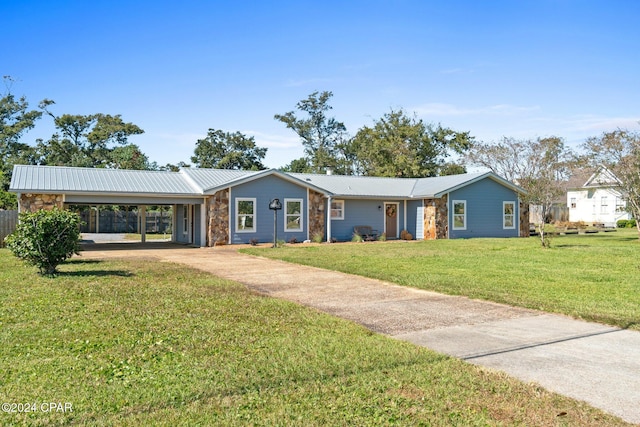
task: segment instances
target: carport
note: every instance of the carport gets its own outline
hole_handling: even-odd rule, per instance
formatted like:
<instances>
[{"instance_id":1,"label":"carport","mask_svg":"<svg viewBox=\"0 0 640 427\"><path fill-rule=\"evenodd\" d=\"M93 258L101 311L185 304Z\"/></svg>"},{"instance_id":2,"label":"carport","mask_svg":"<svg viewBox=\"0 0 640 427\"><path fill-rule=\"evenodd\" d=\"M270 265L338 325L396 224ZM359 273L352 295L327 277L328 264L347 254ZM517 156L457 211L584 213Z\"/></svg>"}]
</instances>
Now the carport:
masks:
<instances>
[{"instance_id":1,"label":"carport","mask_svg":"<svg viewBox=\"0 0 640 427\"><path fill-rule=\"evenodd\" d=\"M206 246L206 197L177 172L161 171L141 171L95 168L47 167L34 167L15 165L10 190L18 195L19 211L33 211L41 209L66 208L73 205L102 206L136 206L141 219L140 229L142 242L146 242L146 211L148 206L170 206L172 214L172 242Z\"/></svg>"}]
</instances>

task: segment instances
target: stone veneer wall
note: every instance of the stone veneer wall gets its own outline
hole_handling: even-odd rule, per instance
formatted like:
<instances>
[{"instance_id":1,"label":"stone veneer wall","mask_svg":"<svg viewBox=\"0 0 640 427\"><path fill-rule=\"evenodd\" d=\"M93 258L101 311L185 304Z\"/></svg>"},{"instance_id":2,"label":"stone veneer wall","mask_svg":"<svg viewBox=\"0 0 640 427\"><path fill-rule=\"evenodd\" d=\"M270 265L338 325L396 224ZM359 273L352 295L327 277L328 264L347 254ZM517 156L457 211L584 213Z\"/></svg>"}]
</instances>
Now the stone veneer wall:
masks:
<instances>
[{"instance_id":1,"label":"stone veneer wall","mask_svg":"<svg viewBox=\"0 0 640 427\"><path fill-rule=\"evenodd\" d=\"M309 189L309 206L308 210L309 232L309 238L313 239L315 235L320 234L324 240L325 232L325 198L322 194Z\"/></svg>"},{"instance_id":2,"label":"stone veneer wall","mask_svg":"<svg viewBox=\"0 0 640 427\"><path fill-rule=\"evenodd\" d=\"M521 202L519 203L520 211L520 219L519 223L520 229L520 237L529 237L530 235L529 207L529 204Z\"/></svg>"},{"instance_id":3,"label":"stone veneer wall","mask_svg":"<svg viewBox=\"0 0 640 427\"><path fill-rule=\"evenodd\" d=\"M440 198L434 199L424 199L423 204L424 208L424 240L446 239L448 236L448 209L447 205L448 197L449 196L445 195Z\"/></svg>"},{"instance_id":4,"label":"stone veneer wall","mask_svg":"<svg viewBox=\"0 0 640 427\"><path fill-rule=\"evenodd\" d=\"M51 210L55 207L63 210L64 204L64 196L59 194L30 194L21 194L20 199L20 208L21 212L35 212L39 210Z\"/></svg>"},{"instance_id":5,"label":"stone veneer wall","mask_svg":"<svg viewBox=\"0 0 640 427\"><path fill-rule=\"evenodd\" d=\"M229 217L230 213L229 204L229 189L225 189L217 192L208 199L207 207L207 246L223 245L229 242Z\"/></svg>"}]
</instances>

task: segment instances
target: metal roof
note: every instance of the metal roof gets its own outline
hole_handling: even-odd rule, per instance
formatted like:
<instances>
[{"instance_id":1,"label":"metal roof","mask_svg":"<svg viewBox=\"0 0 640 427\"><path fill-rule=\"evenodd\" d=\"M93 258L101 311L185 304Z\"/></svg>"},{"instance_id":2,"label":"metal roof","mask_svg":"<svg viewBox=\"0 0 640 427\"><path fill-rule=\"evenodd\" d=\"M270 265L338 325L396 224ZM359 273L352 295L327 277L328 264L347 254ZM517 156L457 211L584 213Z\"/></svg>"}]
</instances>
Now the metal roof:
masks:
<instances>
[{"instance_id":1,"label":"metal roof","mask_svg":"<svg viewBox=\"0 0 640 427\"><path fill-rule=\"evenodd\" d=\"M275 175L282 178L333 196L356 198L405 198L438 197L446 193L488 177L516 191L523 193L522 189L490 172L484 173L466 174L427 178L395 178L289 173L285 173L274 169L259 171L249 171L193 168L183 168L180 172L160 171L147 171L95 168L84 168L49 166L15 165L9 190L17 193L32 192L52 193L164 195L190 196L210 194L221 188L234 186L270 175Z\"/></svg>"},{"instance_id":2,"label":"metal roof","mask_svg":"<svg viewBox=\"0 0 640 427\"><path fill-rule=\"evenodd\" d=\"M479 173L452 175L427 178L421 178L417 179L414 187L411 193L411 197L437 197L445 193L470 183L489 174L483 171L483 173Z\"/></svg>"},{"instance_id":3,"label":"metal roof","mask_svg":"<svg viewBox=\"0 0 640 427\"><path fill-rule=\"evenodd\" d=\"M177 172L163 171L147 171L95 168L86 168L51 166L15 165L9 190L15 192L36 192L53 193L57 192L68 193L114 193L121 194L126 193L139 194L143 193L152 194L195 195L200 194L199 190L195 188Z\"/></svg>"},{"instance_id":4,"label":"metal roof","mask_svg":"<svg viewBox=\"0 0 640 427\"><path fill-rule=\"evenodd\" d=\"M228 185L232 182L258 174L263 171L228 170L222 169L188 168L184 168L179 171L198 188L201 193L206 192L215 188Z\"/></svg>"},{"instance_id":5,"label":"metal roof","mask_svg":"<svg viewBox=\"0 0 640 427\"><path fill-rule=\"evenodd\" d=\"M409 197L417 179L376 177L352 176L314 174L289 173L289 175L309 184L322 188L336 196L355 197Z\"/></svg>"}]
</instances>

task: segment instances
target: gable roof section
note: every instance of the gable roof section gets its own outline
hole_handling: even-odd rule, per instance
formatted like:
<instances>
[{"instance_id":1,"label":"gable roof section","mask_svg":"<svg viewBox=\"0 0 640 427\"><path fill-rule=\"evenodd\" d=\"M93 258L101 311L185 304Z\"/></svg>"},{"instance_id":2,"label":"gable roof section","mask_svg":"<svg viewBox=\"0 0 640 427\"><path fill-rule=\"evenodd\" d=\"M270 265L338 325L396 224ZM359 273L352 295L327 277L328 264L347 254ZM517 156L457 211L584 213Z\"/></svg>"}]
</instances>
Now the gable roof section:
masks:
<instances>
[{"instance_id":1,"label":"gable roof section","mask_svg":"<svg viewBox=\"0 0 640 427\"><path fill-rule=\"evenodd\" d=\"M479 173L475 173L452 175L428 178L419 178L410 197L423 198L421 197L438 198L445 194L487 178L491 179L508 188L521 194L526 193L525 190L491 172L483 172Z\"/></svg>"},{"instance_id":2,"label":"gable roof section","mask_svg":"<svg viewBox=\"0 0 640 427\"><path fill-rule=\"evenodd\" d=\"M334 196L340 196L357 198L378 197L408 197L415 183L415 179L378 177L351 176L335 175L312 174L290 173L288 174L300 180L324 189Z\"/></svg>"},{"instance_id":3,"label":"gable roof section","mask_svg":"<svg viewBox=\"0 0 640 427\"><path fill-rule=\"evenodd\" d=\"M101 193L124 194L157 194L180 195L199 195L199 191L182 178L179 172L161 171L148 171L113 169L47 166L14 165L10 187L10 191L17 192L68 193Z\"/></svg>"},{"instance_id":4,"label":"gable roof section","mask_svg":"<svg viewBox=\"0 0 640 427\"><path fill-rule=\"evenodd\" d=\"M586 182L583 187L611 187L620 186L619 181L615 174L605 166L601 165L589 178Z\"/></svg>"}]
</instances>

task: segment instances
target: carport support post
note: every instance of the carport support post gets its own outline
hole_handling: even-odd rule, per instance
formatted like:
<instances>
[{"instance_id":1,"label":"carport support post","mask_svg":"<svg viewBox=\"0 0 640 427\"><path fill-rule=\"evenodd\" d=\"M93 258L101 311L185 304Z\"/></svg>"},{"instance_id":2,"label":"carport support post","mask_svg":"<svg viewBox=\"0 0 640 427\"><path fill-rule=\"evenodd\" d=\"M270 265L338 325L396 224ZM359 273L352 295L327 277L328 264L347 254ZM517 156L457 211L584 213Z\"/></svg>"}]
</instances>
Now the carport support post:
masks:
<instances>
[{"instance_id":1,"label":"carport support post","mask_svg":"<svg viewBox=\"0 0 640 427\"><path fill-rule=\"evenodd\" d=\"M139 205L139 210L141 229L141 242L144 243L146 242L146 205L141 205L140 207Z\"/></svg>"}]
</instances>

